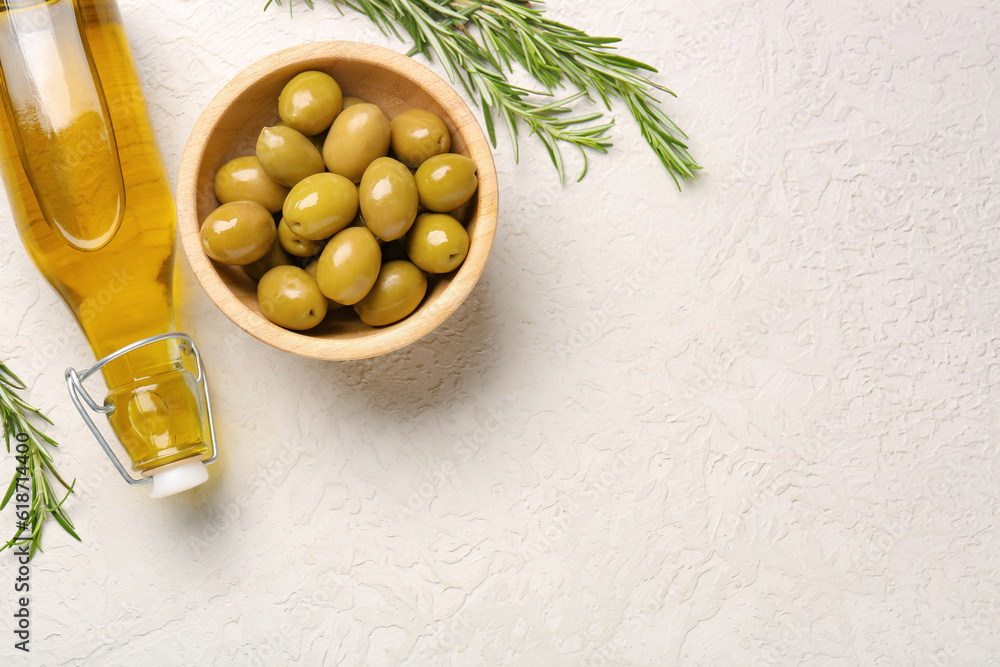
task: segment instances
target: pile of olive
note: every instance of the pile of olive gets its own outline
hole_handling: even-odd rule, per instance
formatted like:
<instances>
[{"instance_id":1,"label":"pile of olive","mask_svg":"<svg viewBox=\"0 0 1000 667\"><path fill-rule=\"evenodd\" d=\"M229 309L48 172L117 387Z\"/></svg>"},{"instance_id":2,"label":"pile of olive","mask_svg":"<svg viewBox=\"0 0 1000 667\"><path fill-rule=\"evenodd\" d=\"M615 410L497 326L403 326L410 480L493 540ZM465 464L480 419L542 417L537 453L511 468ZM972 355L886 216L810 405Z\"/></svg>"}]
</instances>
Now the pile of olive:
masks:
<instances>
[{"instance_id":1,"label":"pile of olive","mask_svg":"<svg viewBox=\"0 0 1000 667\"><path fill-rule=\"evenodd\" d=\"M447 273L459 268L469 251L469 238L458 211L474 196L478 185L475 162L465 156L451 152L451 135L441 118L427 110L410 109L390 120L378 106L344 95L336 81L324 72L308 71L295 76L283 89L277 102L281 123L260 130L255 155L235 158L218 169L214 185L220 206L207 216L201 227L201 243L207 255L217 262L241 266L257 283L258 305L266 318L287 329L304 330L317 326L331 309L350 305L365 324L379 326L395 323L415 311L427 293L427 274Z\"/></svg>"}]
</instances>

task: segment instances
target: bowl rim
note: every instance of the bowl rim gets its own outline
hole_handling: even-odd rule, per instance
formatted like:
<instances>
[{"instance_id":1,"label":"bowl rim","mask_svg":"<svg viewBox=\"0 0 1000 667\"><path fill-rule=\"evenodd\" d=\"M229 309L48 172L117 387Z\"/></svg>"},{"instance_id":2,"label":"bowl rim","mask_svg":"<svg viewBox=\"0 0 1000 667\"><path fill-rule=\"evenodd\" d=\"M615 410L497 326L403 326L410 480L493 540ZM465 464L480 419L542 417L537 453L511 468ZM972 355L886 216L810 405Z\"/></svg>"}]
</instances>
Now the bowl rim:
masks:
<instances>
[{"instance_id":1,"label":"bowl rim","mask_svg":"<svg viewBox=\"0 0 1000 667\"><path fill-rule=\"evenodd\" d=\"M445 80L421 63L396 51L367 43L337 40L302 44L277 51L247 66L217 92L196 121L182 152L176 187L178 229L182 248L196 278L209 297L228 318L253 337L283 351L315 359L344 361L374 357L400 349L418 340L442 324L462 303L481 276L494 239L498 208L498 187L495 166L489 143L478 121L466 102ZM409 80L424 90L446 108L462 135L469 155L477 165L479 181L476 226L466 260L436 299L397 324L371 329L362 336L344 340L321 338L285 329L272 323L245 304L233 294L201 247L198 213L198 176L202 171L207 143L233 101L277 68L303 63L303 69L323 69L314 61L330 59L377 67Z\"/></svg>"}]
</instances>

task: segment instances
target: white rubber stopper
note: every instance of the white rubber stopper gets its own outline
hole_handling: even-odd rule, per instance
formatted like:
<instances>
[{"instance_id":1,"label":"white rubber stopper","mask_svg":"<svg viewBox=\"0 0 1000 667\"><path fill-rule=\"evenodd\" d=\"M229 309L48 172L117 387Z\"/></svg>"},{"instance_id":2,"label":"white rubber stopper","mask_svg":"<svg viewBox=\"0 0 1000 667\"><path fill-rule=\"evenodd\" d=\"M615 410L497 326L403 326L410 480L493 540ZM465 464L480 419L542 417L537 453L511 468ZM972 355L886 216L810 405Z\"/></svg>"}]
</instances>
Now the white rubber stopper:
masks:
<instances>
[{"instance_id":1,"label":"white rubber stopper","mask_svg":"<svg viewBox=\"0 0 1000 667\"><path fill-rule=\"evenodd\" d=\"M154 472L151 476L153 481L150 485L149 497L156 499L165 497L186 491L207 481L209 477L206 466L199 460L165 470L161 472Z\"/></svg>"}]
</instances>

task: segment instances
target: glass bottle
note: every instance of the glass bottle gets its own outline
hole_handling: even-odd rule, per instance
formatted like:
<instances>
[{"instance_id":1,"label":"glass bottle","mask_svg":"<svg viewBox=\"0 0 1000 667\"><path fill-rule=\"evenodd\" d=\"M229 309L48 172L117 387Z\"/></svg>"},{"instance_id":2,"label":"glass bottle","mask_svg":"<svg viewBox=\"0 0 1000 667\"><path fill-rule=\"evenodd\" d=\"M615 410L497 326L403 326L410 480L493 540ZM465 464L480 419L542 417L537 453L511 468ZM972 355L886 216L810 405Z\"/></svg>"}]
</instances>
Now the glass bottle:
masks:
<instances>
[{"instance_id":1,"label":"glass bottle","mask_svg":"<svg viewBox=\"0 0 1000 667\"><path fill-rule=\"evenodd\" d=\"M66 371L73 400L125 478L135 485L152 480L150 496L159 497L185 490L208 479L205 465L215 460L215 443L201 359L189 338L173 332L172 283L176 219L170 184L146 111L144 98L115 0L0 0L0 90L4 107L0 116L0 170L20 237L34 264L67 303L100 363L86 372ZM105 415L140 478L127 475L81 406L81 400ZM81 383L99 368L110 391L102 405L94 401Z\"/></svg>"}]
</instances>

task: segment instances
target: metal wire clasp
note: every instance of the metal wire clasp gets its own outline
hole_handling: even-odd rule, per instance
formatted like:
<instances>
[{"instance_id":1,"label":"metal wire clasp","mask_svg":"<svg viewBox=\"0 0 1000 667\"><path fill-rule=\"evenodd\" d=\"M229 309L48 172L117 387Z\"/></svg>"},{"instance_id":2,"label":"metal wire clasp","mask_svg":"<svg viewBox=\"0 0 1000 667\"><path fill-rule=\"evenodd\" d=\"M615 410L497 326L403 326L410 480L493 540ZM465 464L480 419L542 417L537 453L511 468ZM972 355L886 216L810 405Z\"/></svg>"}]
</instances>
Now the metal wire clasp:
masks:
<instances>
[{"instance_id":1,"label":"metal wire clasp","mask_svg":"<svg viewBox=\"0 0 1000 667\"><path fill-rule=\"evenodd\" d=\"M215 428L209 393L208 382L201 356L193 340L187 334L171 332L152 336L135 342L107 355L90 368L80 373L71 367L66 370L65 376L71 399L90 430L125 481L135 487L153 482L152 477L133 478L128 472L90 416L84 404L92 411L109 416L116 409L107 403L98 404L83 385L85 381L110 362L147 345L171 339L179 339L182 352L193 355L197 371L195 379L201 391L209 427L211 451L211 456L201 462L206 466L215 462L218 457Z\"/></svg>"}]
</instances>

